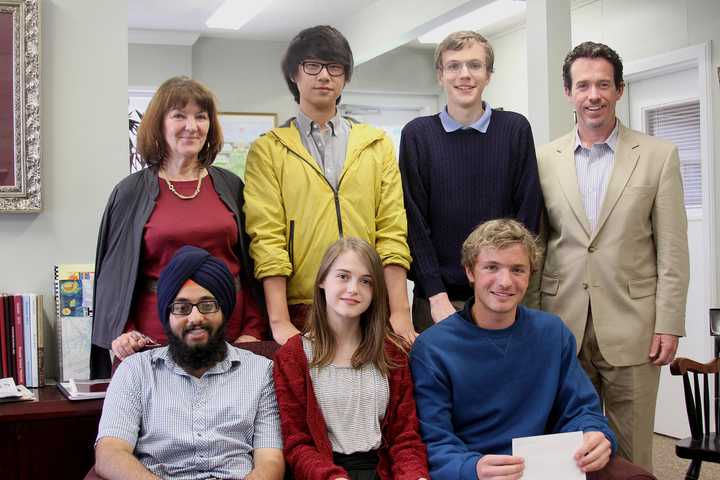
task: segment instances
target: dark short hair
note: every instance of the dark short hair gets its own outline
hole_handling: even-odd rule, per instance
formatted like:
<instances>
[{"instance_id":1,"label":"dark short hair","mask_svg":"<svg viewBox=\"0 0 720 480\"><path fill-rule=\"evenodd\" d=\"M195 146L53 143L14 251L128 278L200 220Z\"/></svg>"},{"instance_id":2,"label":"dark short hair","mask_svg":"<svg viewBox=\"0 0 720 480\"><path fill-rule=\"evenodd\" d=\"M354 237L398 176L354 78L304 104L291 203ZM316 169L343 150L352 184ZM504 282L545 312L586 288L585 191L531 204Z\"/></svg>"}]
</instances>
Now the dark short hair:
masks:
<instances>
[{"instance_id":1,"label":"dark short hair","mask_svg":"<svg viewBox=\"0 0 720 480\"><path fill-rule=\"evenodd\" d=\"M168 152L168 146L164 134L164 119L168 111L175 108L184 108L189 102L194 101L203 110L207 112L209 119L209 126L206 141L198 156L203 167L210 165L223 147L223 137L222 130L218 117L215 97L211 91L203 84L186 76L178 76L166 80L156 91L143 115L137 134L137 149L141 156L141 162L146 166L160 168Z\"/></svg>"},{"instance_id":2,"label":"dark short hair","mask_svg":"<svg viewBox=\"0 0 720 480\"><path fill-rule=\"evenodd\" d=\"M342 64L345 70L345 79L347 84L351 81L354 63L353 55L347 40L338 30L331 26L322 25L305 29L298 33L291 41L286 51L281 63L282 72L289 89L298 104L300 100L299 91L293 79L301 63L308 58L312 58ZM335 103L341 101L339 96Z\"/></svg>"},{"instance_id":3,"label":"dark short hair","mask_svg":"<svg viewBox=\"0 0 720 480\"><path fill-rule=\"evenodd\" d=\"M603 59L607 60L613 67L614 73L614 83L617 90L624 85L623 74L623 67L621 58L614 50L605 44L588 41L578 45L567 54L563 63L563 81L565 89L569 91L572 89L572 80L570 71L573 63L579 58Z\"/></svg>"}]
</instances>

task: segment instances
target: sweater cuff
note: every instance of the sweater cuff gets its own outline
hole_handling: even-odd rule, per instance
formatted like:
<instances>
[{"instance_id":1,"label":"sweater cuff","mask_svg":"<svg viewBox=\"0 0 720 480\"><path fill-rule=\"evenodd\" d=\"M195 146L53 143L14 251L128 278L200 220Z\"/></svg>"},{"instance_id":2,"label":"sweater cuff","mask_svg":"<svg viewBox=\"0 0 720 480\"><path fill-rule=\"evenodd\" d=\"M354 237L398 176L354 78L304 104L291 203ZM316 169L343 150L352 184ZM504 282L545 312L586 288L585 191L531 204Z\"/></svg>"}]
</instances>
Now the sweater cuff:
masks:
<instances>
[{"instance_id":1,"label":"sweater cuff","mask_svg":"<svg viewBox=\"0 0 720 480\"><path fill-rule=\"evenodd\" d=\"M483 455L475 454L465 460L461 466L460 471L460 480L470 480L477 479L477 463Z\"/></svg>"}]
</instances>

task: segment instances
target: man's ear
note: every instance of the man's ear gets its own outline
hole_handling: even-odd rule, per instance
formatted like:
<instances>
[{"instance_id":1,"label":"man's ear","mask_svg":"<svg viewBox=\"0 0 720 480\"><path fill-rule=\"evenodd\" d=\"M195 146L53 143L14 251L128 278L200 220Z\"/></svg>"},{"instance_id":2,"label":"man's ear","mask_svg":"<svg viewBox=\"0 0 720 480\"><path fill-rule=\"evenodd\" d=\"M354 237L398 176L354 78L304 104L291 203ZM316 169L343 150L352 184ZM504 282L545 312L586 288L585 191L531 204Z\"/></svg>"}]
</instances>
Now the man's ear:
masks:
<instances>
[{"instance_id":1,"label":"man's ear","mask_svg":"<svg viewBox=\"0 0 720 480\"><path fill-rule=\"evenodd\" d=\"M474 282L474 275L471 269L470 269L466 266L464 266L465 273L468 280L471 284Z\"/></svg>"}]
</instances>

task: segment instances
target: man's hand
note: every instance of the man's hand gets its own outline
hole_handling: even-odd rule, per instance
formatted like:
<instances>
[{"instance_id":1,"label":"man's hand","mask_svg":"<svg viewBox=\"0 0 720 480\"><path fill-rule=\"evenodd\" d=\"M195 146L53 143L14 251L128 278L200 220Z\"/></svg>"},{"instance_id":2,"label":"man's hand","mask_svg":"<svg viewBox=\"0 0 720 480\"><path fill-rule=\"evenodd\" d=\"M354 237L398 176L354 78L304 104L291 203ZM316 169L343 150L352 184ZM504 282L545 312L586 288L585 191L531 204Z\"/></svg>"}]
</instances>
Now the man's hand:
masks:
<instances>
[{"instance_id":1,"label":"man's hand","mask_svg":"<svg viewBox=\"0 0 720 480\"><path fill-rule=\"evenodd\" d=\"M522 457L507 455L485 455L477 462L476 469L478 480L492 479L503 480L515 480L521 478L524 468L524 461Z\"/></svg>"},{"instance_id":2,"label":"man's hand","mask_svg":"<svg viewBox=\"0 0 720 480\"><path fill-rule=\"evenodd\" d=\"M667 365L673 361L678 347L678 336L667 334L655 334L653 338L650 350L649 357L653 364L657 366Z\"/></svg>"},{"instance_id":3,"label":"man's hand","mask_svg":"<svg viewBox=\"0 0 720 480\"><path fill-rule=\"evenodd\" d=\"M436 323L438 323L443 320L456 313L456 310L450 301L446 292L442 292L428 298L430 306L432 320Z\"/></svg>"},{"instance_id":4,"label":"man's hand","mask_svg":"<svg viewBox=\"0 0 720 480\"><path fill-rule=\"evenodd\" d=\"M415 339L418 335L414 328L408 311L403 310L396 312L390 314L390 322L393 328L393 331L398 335L402 337L411 345L414 343Z\"/></svg>"},{"instance_id":5,"label":"man's hand","mask_svg":"<svg viewBox=\"0 0 720 480\"><path fill-rule=\"evenodd\" d=\"M594 431L583 432L583 442L581 448L575 453L574 458L579 468L584 472L592 472L602 469L608 463L611 453L611 444L602 432Z\"/></svg>"},{"instance_id":6,"label":"man's hand","mask_svg":"<svg viewBox=\"0 0 720 480\"><path fill-rule=\"evenodd\" d=\"M132 331L130 332L124 333L111 342L111 346L113 353L122 360L131 355L141 350L148 345L158 343L137 331Z\"/></svg>"}]
</instances>

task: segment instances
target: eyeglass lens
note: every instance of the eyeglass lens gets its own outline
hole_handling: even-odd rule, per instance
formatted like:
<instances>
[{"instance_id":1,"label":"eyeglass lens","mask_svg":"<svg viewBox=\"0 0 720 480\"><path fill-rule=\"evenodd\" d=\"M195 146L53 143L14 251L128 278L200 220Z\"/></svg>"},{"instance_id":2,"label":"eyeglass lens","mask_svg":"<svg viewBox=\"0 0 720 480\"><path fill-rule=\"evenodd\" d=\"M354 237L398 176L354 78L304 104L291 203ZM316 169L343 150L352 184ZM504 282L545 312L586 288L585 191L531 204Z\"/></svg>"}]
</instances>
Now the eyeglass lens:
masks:
<instances>
[{"instance_id":1,"label":"eyeglass lens","mask_svg":"<svg viewBox=\"0 0 720 480\"><path fill-rule=\"evenodd\" d=\"M201 314L208 314L217 312L219 309L219 303L215 300L204 300L198 303L182 302L175 302L171 304L171 312L176 315L189 315L195 306Z\"/></svg>"},{"instance_id":2,"label":"eyeglass lens","mask_svg":"<svg viewBox=\"0 0 720 480\"><path fill-rule=\"evenodd\" d=\"M309 75L318 75L324 67L330 76L340 76L345 73L345 69L343 65L335 63L326 63L310 61L302 62L303 71Z\"/></svg>"}]
</instances>

